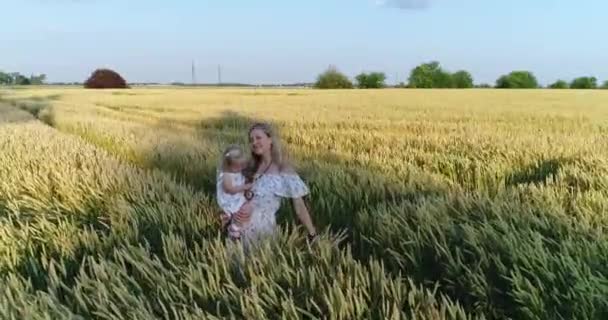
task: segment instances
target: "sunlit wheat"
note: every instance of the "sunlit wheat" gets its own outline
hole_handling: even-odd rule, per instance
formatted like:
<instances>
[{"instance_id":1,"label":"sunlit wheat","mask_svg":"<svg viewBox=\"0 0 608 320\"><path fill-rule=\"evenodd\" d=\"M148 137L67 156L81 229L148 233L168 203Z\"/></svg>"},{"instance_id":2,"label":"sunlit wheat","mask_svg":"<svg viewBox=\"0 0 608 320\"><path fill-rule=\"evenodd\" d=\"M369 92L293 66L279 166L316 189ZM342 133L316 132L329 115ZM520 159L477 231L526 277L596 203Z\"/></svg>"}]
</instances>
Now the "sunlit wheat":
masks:
<instances>
[{"instance_id":1,"label":"sunlit wheat","mask_svg":"<svg viewBox=\"0 0 608 320\"><path fill-rule=\"evenodd\" d=\"M359 90L341 91L230 89L143 89L96 91L51 88L2 92L0 112L0 265L4 275L0 288L0 317L5 318L188 319L263 318L284 319L462 319L475 317L529 319L602 319L608 312L608 192L607 91L495 90ZM311 188L310 206L315 223L325 232L317 245L308 249L300 231L291 228L294 216L288 205L279 212L283 232L275 243L266 243L255 256L243 262L241 274L232 262L232 253L219 234L214 182L219 150L228 143L247 143L247 127L258 119L276 124L291 159Z\"/></svg>"}]
</instances>

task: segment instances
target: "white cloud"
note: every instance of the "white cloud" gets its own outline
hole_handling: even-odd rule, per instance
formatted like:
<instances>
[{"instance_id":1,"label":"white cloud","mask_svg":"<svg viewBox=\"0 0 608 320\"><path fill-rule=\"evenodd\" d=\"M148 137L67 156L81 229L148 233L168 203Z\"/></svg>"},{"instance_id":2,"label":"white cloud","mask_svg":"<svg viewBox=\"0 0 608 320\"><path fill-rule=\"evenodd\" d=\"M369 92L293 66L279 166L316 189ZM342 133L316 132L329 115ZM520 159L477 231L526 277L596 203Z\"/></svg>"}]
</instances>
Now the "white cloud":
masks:
<instances>
[{"instance_id":1,"label":"white cloud","mask_svg":"<svg viewBox=\"0 0 608 320\"><path fill-rule=\"evenodd\" d=\"M429 7L432 1L433 0L377 0L376 2L378 5L397 8L402 9L423 9Z\"/></svg>"}]
</instances>

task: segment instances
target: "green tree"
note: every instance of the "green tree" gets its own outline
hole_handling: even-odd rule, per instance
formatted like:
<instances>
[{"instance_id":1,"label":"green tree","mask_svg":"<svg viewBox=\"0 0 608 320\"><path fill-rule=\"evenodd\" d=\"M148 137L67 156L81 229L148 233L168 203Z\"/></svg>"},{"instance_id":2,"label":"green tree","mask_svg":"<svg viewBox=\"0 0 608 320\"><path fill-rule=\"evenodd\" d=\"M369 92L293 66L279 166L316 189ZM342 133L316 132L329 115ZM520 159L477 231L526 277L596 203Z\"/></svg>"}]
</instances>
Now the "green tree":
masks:
<instances>
[{"instance_id":1,"label":"green tree","mask_svg":"<svg viewBox=\"0 0 608 320\"><path fill-rule=\"evenodd\" d=\"M315 87L321 89L348 89L353 88L353 84L348 78L348 77L337 70L334 66L330 66L326 71L319 75L315 83Z\"/></svg>"},{"instance_id":2,"label":"green tree","mask_svg":"<svg viewBox=\"0 0 608 320\"><path fill-rule=\"evenodd\" d=\"M18 81L19 77L20 79L21 74L17 72L12 72L8 75L11 77L11 85L16 85Z\"/></svg>"},{"instance_id":3,"label":"green tree","mask_svg":"<svg viewBox=\"0 0 608 320\"><path fill-rule=\"evenodd\" d=\"M0 71L0 85L10 85L12 82L12 78L10 75L10 74Z\"/></svg>"},{"instance_id":4,"label":"green tree","mask_svg":"<svg viewBox=\"0 0 608 320\"><path fill-rule=\"evenodd\" d=\"M464 70L461 70L456 72L451 76L453 85L456 88L471 88L475 85L474 84L473 78L470 73Z\"/></svg>"},{"instance_id":5,"label":"green tree","mask_svg":"<svg viewBox=\"0 0 608 320\"><path fill-rule=\"evenodd\" d=\"M570 88L574 89L596 89L597 87L597 79L594 77L580 77L575 79L571 82Z\"/></svg>"},{"instance_id":6,"label":"green tree","mask_svg":"<svg viewBox=\"0 0 608 320\"><path fill-rule=\"evenodd\" d=\"M416 66L411 72L409 78L409 87L414 88L434 88L434 76L439 72L440 68L438 62L432 62Z\"/></svg>"},{"instance_id":7,"label":"green tree","mask_svg":"<svg viewBox=\"0 0 608 320\"><path fill-rule=\"evenodd\" d=\"M496 88L516 88L520 89L527 88L539 88L538 82L535 76L531 72L527 71L514 71L506 75L501 76L496 82Z\"/></svg>"},{"instance_id":8,"label":"green tree","mask_svg":"<svg viewBox=\"0 0 608 320\"><path fill-rule=\"evenodd\" d=\"M31 84L36 85L43 85L46 79L46 75L45 74L41 74L36 76L31 74L30 79Z\"/></svg>"},{"instance_id":9,"label":"green tree","mask_svg":"<svg viewBox=\"0 0 608 320\"><path fill-rule=\"evenodd\" d=\"M356 85L359 88L363 88L361 89L367 88L368 82L368 75L365 73L361 73L355 77Z\"/></svg>"},{"instance_id":10,"label":"green tree","mask_svg":"<svg viewBox=\"0 0 608 320\"><path fill-rule=\"evenodd\" d=\"M24 76L20 74L19 74L15 77L14 82L14 84L19 85L30 85L31 83L30 79L29 78Z\"/></svg>"},{"instance_id":11,"label":"green tree","mask_svg":"<svg viewBox=\"0 0 608 320\"><path fill-rule=\"evenodd\" d=\"M453 87L452 76L441 68L439 62L435 61L430 61L432 62L422 64L416 67L410 72L409 81L409 87L414 88L449 88Z\"/></svg>"},{"instance_id":12,"label":"green tree","mask_svg":"<svg viewBox=\"0 0 608 320\"><path fill-rule=\"evenodd\" d=\"M7 73L0 71L0 85L27 85L34 84L39 85L44 83L46 79L46 74L35 75L31 75L30 77L27 77L18 72Z\"/></svg>"},{"instance_id":13,"label":"green tree","mask_svg":"<svg viewBox=\"0 0 608 320\"><path fill-rule=\"evenodd\" d=\"M373 72L369 74L363 73L356 76L357 87L362 89L373 88L381 88L385 87L386 74L379 72Z\"/></svg>"},{"instance_id":14,"label":"green tree","mask_svg":"<svg viewBox=\"0 0 608 320\"><path fill-rule=\"evenodd\" d=\"M602 85L600 88L603 89L608 89L608 80L606 80Z\"/></svg>"},{"instance_id":15,"label":"green tree","mask_svg":"<svg viewBox=\"0 0 608 320\"><path fill-rule=\"evenodd\" d=\"M437 74L434 81L434 88L455 88L452 76L450 73L442 70L442 71Z\"/></svg>"},{"instance_id":16,"label":"green tree","mask_svg":"<svg viewBox=\"0 0 608 320\"><path fill-rule=\"evenodd\" d=\"M563 80L557 80L557 81L550 85L549 88L554 89L565 89L569 88L569 86L567 82Z\"/></svg>"}]
</instances>

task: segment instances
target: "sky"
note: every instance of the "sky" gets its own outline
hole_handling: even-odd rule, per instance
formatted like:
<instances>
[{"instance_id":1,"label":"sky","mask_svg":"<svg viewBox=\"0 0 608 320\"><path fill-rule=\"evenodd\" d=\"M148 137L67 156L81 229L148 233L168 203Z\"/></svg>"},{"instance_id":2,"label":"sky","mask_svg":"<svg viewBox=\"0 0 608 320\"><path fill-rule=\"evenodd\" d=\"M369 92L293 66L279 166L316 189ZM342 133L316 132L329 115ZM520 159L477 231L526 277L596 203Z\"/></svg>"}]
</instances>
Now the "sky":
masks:
<instances>
[{"instance_id":1,"label":"sky","mask_svg":"<svg viewBox=\"0 0 608 320\"><path fill-rule=\"evenodd\" d=\"M191 82L191 65L194 60L198 83L217 83L220 64L222 82L236 82L257 84L311 82L331 64L352 78L360 72L385 71L388 83L406 82L411 69L419 64L436 60L448 71L469 70L477 83L494 83L499 76L514 70L531 70L544 85L559 79L569 80L578 76L596 76L600 81L608 80L608 42L606 38L607 0L336 0L247 0L0 0L3 24L0 30L0 70L28 74L44 73L51 82L84 81L95 68L111 68L119 72L130 82Z\"/></svg>"}]
</instances>

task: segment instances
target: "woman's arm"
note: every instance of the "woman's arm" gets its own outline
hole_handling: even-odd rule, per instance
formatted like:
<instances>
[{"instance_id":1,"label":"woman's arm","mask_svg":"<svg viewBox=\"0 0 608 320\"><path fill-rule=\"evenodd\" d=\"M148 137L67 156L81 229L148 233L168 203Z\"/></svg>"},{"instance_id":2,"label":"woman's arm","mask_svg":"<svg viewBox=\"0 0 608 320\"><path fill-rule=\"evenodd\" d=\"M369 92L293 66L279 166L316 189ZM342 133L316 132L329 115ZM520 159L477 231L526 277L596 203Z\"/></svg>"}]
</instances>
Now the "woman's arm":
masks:
<instances>
[{"instance_id":1,"label":"woman's arm","mask_svg":"<svg viewBox=\"0 0 608 320\"><path fill-rule=\"evenodd\" d=\"M313 223L311 218L310 213L302 197L293 197L292 200L293 206L297 216L301 223L307 228L309 236L316 236L316 229ZM281 169L282 173L297 175L297 173L293 167L293 166L285 163Z\"/></svg>"},{"instance_id":2,"label":"woman's arm","mask_svg":"<svg viewBox=\"0 0 608 320\"><path fill-rule=\"evenodd\" d=\"M251 218L251 216L253 209L253 205L251 201L247 201L239 210L234 216L235 221L241 225L243 225L249 222Z\"/></svg>"},{"instance_id":3,"label":"woman's arm","mask_svg":"<svg viewBox=\"0 0 608 320\"><path fill-rule=\"evenodd\" d=\"M308 231L308 235L316 235L316 230L311 218L310 214L303 199L304 198L293 198L293 203L296 214L302 224L304 224Z\"/></svg>"}]
</instances>

